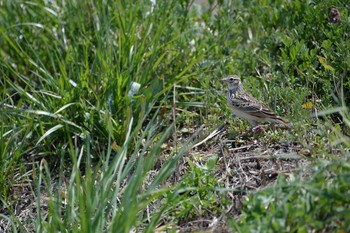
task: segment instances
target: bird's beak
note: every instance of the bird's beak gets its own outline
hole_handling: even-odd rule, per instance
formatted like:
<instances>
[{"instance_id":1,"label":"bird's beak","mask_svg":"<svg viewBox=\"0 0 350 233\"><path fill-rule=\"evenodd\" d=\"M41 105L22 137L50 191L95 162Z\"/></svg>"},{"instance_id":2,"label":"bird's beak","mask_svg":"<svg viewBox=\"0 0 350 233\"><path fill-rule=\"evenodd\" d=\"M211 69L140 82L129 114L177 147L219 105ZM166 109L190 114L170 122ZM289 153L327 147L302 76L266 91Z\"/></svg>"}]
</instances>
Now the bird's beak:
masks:
<instances>
[{"instance_id":1,"label":"bird's beak","mask_svg":"<svg viewBox=\"0 0 350 233\"><path fill-rule=\"evenodd\" d=\"M226 78L224 78L219 81L225 82L229 79Z\"/></svg>"}]
</instances>

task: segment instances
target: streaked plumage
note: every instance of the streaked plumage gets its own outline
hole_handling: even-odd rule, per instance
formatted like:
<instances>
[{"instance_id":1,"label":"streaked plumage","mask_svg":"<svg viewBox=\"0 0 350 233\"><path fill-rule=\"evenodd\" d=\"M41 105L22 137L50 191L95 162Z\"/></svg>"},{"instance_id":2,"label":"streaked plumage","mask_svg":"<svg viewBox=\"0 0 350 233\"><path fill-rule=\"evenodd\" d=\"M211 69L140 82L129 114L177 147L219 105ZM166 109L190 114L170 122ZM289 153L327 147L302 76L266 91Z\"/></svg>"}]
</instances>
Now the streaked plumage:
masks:
<instances>
[{"instance_id":1,"label":"streaked plumage","mask_svg":"<svg viewBox=\"0 0 350 233\"><path fill-rule=\"evenodd\" d=\"M243 86L239 77L235 75L231 75L221 80L222 81L228 83L228 87L227 100L229 106L231 107L233 114L248 121L252 126L256 126L260 122L269 122L286 125L286 121L282 118L276 115L272 110L267 107L261 102L256 99L250 95L245 91Z\"/></svg>"}]
</instances>

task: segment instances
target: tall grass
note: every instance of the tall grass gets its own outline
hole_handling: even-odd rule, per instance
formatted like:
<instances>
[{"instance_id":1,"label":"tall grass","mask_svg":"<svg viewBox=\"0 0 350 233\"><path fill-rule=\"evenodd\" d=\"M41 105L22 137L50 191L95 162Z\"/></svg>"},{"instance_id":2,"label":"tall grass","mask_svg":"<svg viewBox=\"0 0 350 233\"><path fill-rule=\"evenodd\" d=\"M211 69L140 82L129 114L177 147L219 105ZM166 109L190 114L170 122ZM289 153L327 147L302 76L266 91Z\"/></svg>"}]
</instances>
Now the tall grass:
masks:
<instances>
[{"instance_id":1,"label":"tall grass","mask_svg":"<svg viewBox=\"0 0 350 233\"><path fill-rule=\"evenodd\" d=\"M1 83L4 88L0 91L1 99L1 168L0 190L3 204L7 206L7 214L12 211L10 201L18 201L8 196L16 175L18 182L25 183L25 179L32 179L36 186L33 195L37 203L34 226L36 232L76 231L93 232L111 231L116 232L128 232L140 226L151 233L164 214L177 203L169 201L162 203L162 198L165 194L170 199L176 199L180 192L165 186L166 180L174 169L178 160L187 147L179 148L167 155L168 159L155 175L148 174L161 154L161 146L169 137L174 128L169 119L171 111L158 115L160 109L168 109L171 89L175 83L187 82L195 71L194 66L202 60L205 50L192 51L188 43L197 32L187 28L193 21L190 3L180 4L175 1L162 2L144 1L36 1L28 2L6 1L1 3L3 10L1 14L0 33L4 43L1 49ZM151 211L152 216L145 215L148 204L157 199L160 209ZM20 220L10 221L14 229L22 229ZM141 89L129 91L137 83ZM34 227L32 223L24 223L25 227ZM43 206L48 205L48 212Z\"/></svg>"},{"instance_id":2,"label":"tall grass","mask_svg":"<svg viewBox=\"0 0 350 233\"><path fill-rule=\"evenodd\" d=\"M183 150L173 156L150 180L149 172L153 167L160 154L160 147L168 137L173 127L170 125L166 131L162 133L157 141L153 141L162 128L158 126L157 118L155 116L142 131L142 123L133 128L131 120L124 143L117 152L113 152L111 136L110 135L108 145L105 149L105 158L100 165L94 166L91 162L91 146L88 140L79 148L74 147L72 141L70 148L73 167L65 192L60 189L53 193L49 203L50 211L48 219L42 218L39 211L36 227L36 231L69 231L100 232L104 231L117 232L128 232L147 223L149 232L157 225L159 217L162 213L164 203L159 203L160 211L152 210L152 217L147 216L144 211L150 203L162 197L165 193L169 193L169 187L164 186L166 180L172 172L176 163L182 154ZM50 183L49 170L43 164L39 178L39 186L41 182L46 184L46 190L52 190ZM133 149L129 145L134 141L136 136L138 140ZM64 192L64 196L53 194L57 192ZM140 131L144 132L139 137L137 135ZM42 182L48 178L47 182ZM175 193L170 195L179 195Z\"/></svg>"},{"instance_id":3,"label":"tall grass","mask_svg":"<svg viewBox=\"0 0 350 233\"><path fill-rule=\"evenodd\" d=\"M191 67L201 59L201 55L188 57L189 49L180 52L174 48L184 48L184 38L188 32L184 29L190 22L186 20L189 9L177 5L175 1L155 4L150 1L87 1L58 1L52 2L40 1L28 2L4 1L0 32L4 42L1 51L1 83L4 87L1 92L2 98L2 159L12 161L29 153L54 160L59 159L56 155L56 149L62 146L67 147L69 138L76 137L79 146L90 140L90 146L95 158L108 144L108 136L117 147L123 142L132 117L135 124L145 117L154 102L160 103L175 82L181 82ZM132 82L140 83L141 89L132 96L128 95ZM168 13L174 10L178 12L179 17ZM4 165L3 171L10 169L10 165ZM114 128L110 133L106 130L110 127Z\"/></svg>"}]
</instances>

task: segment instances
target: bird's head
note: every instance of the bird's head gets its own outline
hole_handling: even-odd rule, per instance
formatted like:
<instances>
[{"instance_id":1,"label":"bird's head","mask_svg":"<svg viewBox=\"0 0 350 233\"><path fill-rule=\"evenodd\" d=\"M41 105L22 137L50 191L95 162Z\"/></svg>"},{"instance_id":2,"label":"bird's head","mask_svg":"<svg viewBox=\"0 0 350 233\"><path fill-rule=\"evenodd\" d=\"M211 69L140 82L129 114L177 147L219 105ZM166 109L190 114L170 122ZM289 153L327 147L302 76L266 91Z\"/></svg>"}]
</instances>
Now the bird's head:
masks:
<instances>
[{"instance_id":1,"label":"bird's head","mask_svg":"<svg viewBox=\"0 0 350 233\"><path fill-rule=\"evenodd\" d=\"M240 78L236 75L233 75L229 76L220 80L223 82L229 83L228 84L230 88L235 88L240 87L238 86L242 83L241 82Z\"/></svg>"}]
</instances>

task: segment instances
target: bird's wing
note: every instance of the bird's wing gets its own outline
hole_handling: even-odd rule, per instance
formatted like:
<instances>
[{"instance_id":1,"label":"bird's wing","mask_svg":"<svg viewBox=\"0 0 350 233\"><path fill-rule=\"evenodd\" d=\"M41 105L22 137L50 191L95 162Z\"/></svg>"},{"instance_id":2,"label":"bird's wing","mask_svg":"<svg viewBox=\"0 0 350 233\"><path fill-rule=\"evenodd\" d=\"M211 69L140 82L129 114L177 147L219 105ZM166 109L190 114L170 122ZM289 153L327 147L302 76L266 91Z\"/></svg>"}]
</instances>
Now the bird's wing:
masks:
<instances>
[{"instance_id":1,"label":"bird's wing","mask_svg":"<svg viewBox=\"0 0 350 233\"><path fill-rule=\"evenodd\" d=\"M269 108L264 105L264 104L253 97L245 93L237 93L236 95L232 95L231 98L232 103L233 107L234 107L249 114L253 116L267 118L265 117L272 118L276 117L275 113Z\"/></svg>"}]
</instances>

